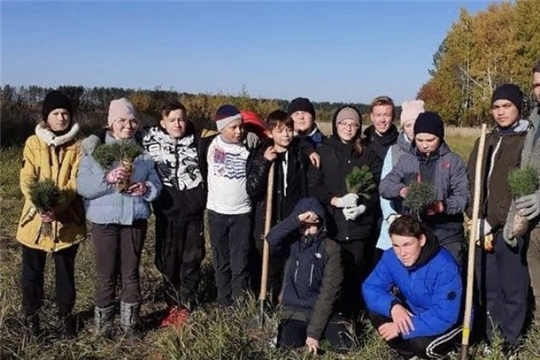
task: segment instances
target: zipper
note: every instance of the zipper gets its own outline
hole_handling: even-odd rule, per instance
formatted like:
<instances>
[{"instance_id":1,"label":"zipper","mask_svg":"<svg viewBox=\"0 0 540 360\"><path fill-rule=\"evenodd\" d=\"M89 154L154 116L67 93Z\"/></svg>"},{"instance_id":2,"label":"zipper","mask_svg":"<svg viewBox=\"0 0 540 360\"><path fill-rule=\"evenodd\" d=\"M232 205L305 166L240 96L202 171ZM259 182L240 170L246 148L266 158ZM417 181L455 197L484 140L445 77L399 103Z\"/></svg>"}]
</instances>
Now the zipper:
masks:
<instances>
[{"instance_id":1,"label":"zipper","mask_svg":"<svg viewBox=\"0 0 540 360\"><path fill-rule=\"evenodd\" d=\"M296 284L297 280L297 276L299 267L299 262L297 259L296 263L296 267L294 275L294 281Z\"/></svg>"},{"instance_id":2,"label":"zipper","mask_svg":"<svg viewBox=\"0 0 540 360\"><path fill-rule=\"evenodd\" d=\"M314 264L311 264L310 279L309 284L311 287L312 283L313 277L314 268Z\"/></svg>"}]
</instances>

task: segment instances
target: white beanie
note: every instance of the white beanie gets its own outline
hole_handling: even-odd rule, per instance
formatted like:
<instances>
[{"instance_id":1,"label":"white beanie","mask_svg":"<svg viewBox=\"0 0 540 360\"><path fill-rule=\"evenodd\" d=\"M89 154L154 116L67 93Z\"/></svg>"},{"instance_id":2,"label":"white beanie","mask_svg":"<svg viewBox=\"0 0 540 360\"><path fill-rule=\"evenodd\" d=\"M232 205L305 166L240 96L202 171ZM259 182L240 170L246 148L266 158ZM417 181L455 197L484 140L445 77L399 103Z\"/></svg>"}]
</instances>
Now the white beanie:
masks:
<instances>
[{"instance_id":1,"label":"white beanie","mask_svg":"<svg viewBox=\"0 0 540 360\"><path fill-rule=\"evenodd\" d=\"M424 100L413 100L411 101L406 101L401 104L402 110L400 118L400 124L402 128L406 122L411 121L415 121L420 113L425 112L424 107Z\"/></svg>"},{"instance_id":2,"label":"white beanie","mask_svg":"<svg viewBox=\"0 0 540 360\"><path fill-rule=\"evenodd\" d=\"M111 101L109 108L108 117L108 123L109 127L112 126L113 122L121 118L130 120L137 119L137 114L132 103L125 98L116 99Z\"/></svg>"}]
</instances>

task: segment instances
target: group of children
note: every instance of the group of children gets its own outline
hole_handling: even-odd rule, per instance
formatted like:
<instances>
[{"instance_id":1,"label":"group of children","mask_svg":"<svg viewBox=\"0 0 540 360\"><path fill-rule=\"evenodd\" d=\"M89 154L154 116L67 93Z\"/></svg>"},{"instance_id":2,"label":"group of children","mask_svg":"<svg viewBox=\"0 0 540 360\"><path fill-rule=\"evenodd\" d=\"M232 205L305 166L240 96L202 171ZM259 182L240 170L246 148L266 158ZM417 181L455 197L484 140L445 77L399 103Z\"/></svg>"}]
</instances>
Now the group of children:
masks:
<instances>
[{"instance_id":1,"label":"group of children","mask_svg":"<svg viewBox=\"0 0 540 360\"><path fill-rule=\"evenodd\" d=\"M229 307L248 292L259 291L264 240L270 245L269 286L271 302L282 307L278 338L279 348L295 348L303 346L316 353L324 336L336 351L346 351L355 342L350 327L364 308L377 331L403 358L442 356L457 339L463 306L464 213L471 217L477 143L467 164L446 144L444 122L437 113L425 111L422 100L404 102L400 118L401 133L393 123L396 116L393 100L383 96L373 100L369 116L373 124L362 133L362 114L353 106L344 106L334 113L331 135L325 136L317 127L314 105L306 98L293 99L285 110L271 111L262 125L246 133L243 122L254 113L241 111L232 105L222 105L214 115L217 132L202 137L187 117L187 109L177 101L165 105L158 125L142 129L134 106L124 98L111 101L107 127L82 140L69 98L54 90L44 98L42 120L25 144L20 184L26 198L16 238L23 244L22 300L28 328L34 335L40 332L39 310L43 300L43 271L47 252L52 252L55 263L57 300L61 335L75 336L72 310L75 300L74 264L78 243L85 238L87 220L95 250L96 269L95 324L97 334L108 334L114 327L116 278L121 274L120 323L127 337L135 334L141 303L139 265L151 211L155 216L155 265L163 275L168 313L162 324L173 324L180 313L194 310L202 260L205 256L204 215L206 209L218 305ZM509 194L508 171L534 161L538 125L522 118L523 93L516 85L506 84L495 89L492 99L493 130L487 137L482 169L480 236L493 235L494 250L477 249L478 309L475 322L485 316L488 344L497 328L509 353L518 347L525 320L529 282L525 253L529 233L516 237L506 226L516 210L534 220L540 211L540 195L514 199ZM52 179L60 189L72 194L51 210L39 213L31 201L30 186L43 179ZM106 170L97 157L101 146L109 144L138 145L142 150L129 165L119 160ZM417 183L425 183L433 189L431 202L415 212L407 201ZM351 188L347 177L359 168L368 173L374 184L361 193ZM43 222L52 224L52 234L41 231ZM269 182L272 187L272 204L266 204ZM118 185L127 181L128 187L120 191ZM265 235L265 223L272 227ZM267 220L266 207L272 210Z\"/></svg>"}]
</instances>

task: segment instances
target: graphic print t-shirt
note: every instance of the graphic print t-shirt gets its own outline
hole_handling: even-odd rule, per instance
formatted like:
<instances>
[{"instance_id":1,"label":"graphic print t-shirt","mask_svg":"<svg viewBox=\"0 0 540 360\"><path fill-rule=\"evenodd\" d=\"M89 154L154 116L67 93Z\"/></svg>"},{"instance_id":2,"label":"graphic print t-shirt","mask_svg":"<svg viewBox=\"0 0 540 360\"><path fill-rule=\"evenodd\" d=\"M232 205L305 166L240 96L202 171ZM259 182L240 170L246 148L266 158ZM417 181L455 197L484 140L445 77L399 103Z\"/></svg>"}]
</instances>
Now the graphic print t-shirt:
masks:
<instances>
[{"instance_id":1,"label":"graphic print t-shirt","mask_svg":"<svg viewBox=\"0 0 540 360\"><path fill-rule=\"evenodd\" d=\"M251 202L246 190L246 164L249 153L243 144L230 144L223 141L219 134L209 146L207 155L208 169L208 193L207 208L218 213L229 215L244 214L251 211Z\"/></svg>"}]
</instances>

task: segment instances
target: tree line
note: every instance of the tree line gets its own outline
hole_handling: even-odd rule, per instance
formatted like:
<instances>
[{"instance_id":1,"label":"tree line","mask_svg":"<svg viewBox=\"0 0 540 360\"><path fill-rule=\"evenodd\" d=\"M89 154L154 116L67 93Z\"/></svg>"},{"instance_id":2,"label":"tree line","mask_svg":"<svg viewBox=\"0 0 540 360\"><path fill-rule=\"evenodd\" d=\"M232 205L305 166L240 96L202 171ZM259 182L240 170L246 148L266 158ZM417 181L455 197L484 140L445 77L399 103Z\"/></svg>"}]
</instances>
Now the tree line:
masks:
<instances>
[{"instance_id":1,"label":"tree line","mask_svg":"<svg viewBox=\"0 0 540 360\"><path fill-rule=\"evenodd\" d=\"M540 59L540 0L516 0L512 2L496 3L489 5L487 9L474 14L469 13L466 9L461 9L458 19L451 27L433 57L432 67L429 71L432 78L420 88L417 97L426 102L426 108L440 113L448 124L460 126L475 126L489 118L490 101L493 90L500 85L508 82L518 84L526 95L531 93L531 70L535 62ZM532 106L532 97L527 97L528 101L524 108Z\"/></svg>"},{"instance_id":2,"label":"tree line","mask_svg":"<svg viewBox=\"0 0 540 360\"><path fill-rule=\"evenodd\" d=\"M86 133L106 124L107 113L110 102L114 99L125 97L131 101L139 112L143 124L155 124L160 117L161 108L171 100L180 100L188 109L189 117L198 128L206 127L213 128L214 124L212 120L214 113L218 107L226 103L231 103L242 109L254 111L260 115L262 119L272 111L279 108L285 109L290 99L259 99L250 97L246 90L236 95L212 94L195 94L162 89L158 87L152 90L136 89L129 89L110 87L60 86L56 88L32 85L15 87L10 85L4 85L0 90L0 97L2 117L1 128L1 146L21 145L28 136L32 134L40 115L42 102L48 92L55 89L64 93L72 100L75 111L75 116ZM316 109L318 121L331 121L334 112L342 106L350 103L336 102L313 102ZM353 104L365 115L369 110L369 105L357 103Z\"/></svg>"}]
</instances>

